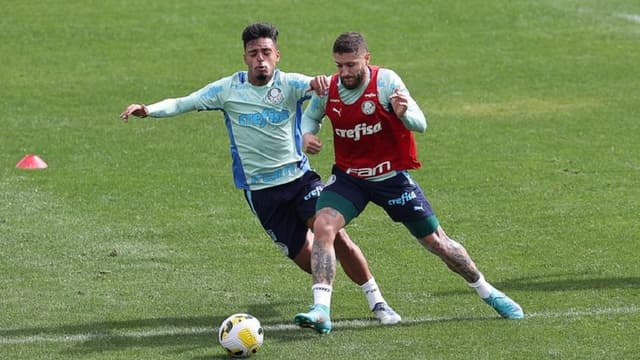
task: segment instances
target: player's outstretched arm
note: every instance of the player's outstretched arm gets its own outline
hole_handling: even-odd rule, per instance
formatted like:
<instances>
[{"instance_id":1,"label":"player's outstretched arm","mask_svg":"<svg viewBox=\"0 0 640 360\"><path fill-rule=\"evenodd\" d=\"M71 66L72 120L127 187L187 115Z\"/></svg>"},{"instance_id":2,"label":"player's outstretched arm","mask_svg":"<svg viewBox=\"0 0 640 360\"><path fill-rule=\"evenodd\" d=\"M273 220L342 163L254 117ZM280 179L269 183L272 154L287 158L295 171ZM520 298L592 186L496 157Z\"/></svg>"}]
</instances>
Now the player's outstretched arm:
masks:
<instances>
[{"instance_id":1,"label":"player's outstretched arm","mask_svg":"<svg viewBox=\"0 0 640 360\"><path fill-rule=\"evenodd\" d=\"M141 118L147 117L149 113L147 107L143 104L131 104L121 113L120 118L125 122L127 122L129 117L132 115L138 117L143 117Z\"/></svg>"}]
</instances>

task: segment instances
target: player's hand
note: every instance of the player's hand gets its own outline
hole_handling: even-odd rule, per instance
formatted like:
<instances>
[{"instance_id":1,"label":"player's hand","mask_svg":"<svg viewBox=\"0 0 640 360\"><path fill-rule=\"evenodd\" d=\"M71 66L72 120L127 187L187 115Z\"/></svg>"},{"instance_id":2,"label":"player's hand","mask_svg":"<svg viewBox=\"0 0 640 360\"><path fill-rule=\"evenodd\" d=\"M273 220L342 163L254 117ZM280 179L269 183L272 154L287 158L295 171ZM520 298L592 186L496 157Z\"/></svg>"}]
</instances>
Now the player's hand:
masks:
<instances>
[{"instance_id":1,"label":"player's hand","mask_svg":"<svg viewBox=\"0 0 640 360\"><path fill-rule=\"evenodd\" d=\"M148 111L145 105L141 104L131 104L121 113L120 118L125 122L127 122L129 117L132 115L143 118L147 116L148 116Z\"/></svg>"},{"instance_id":2,"label":"player's hand","mask_svg":"<svg viewBox=\"0 0 640 360\"><path fill-rule=\"evenodd\" d=\"M396 116L400 118L403 117L407 110L409 101L409 98L407 94L402 92L398 89L395 89L394 93L390 97L391 105L393 109Z\"/></svg>"},{"instance_id":3,"label":"player's hand","mask_svg":"<svg viewBox=\"0 0 640 360\"><path fill-rule=\"evenodd\" d=\"M315 91L315 93L319 96L323 96L327 94L328 92L330 81L330 77L329 77L325 75L318 75L312 79L310 83L310 87L309 91Z\"/></svg>"},{"instance_id":4,"label":"player's hand","mask_svg":"<svg viewBox=\"0 0 640 360\"><path fill-rule=\"evenodd\" d=\"M317 154L321 151L322 147L322 144L319 138L313 134L309 133L305 133L303 136L303 151L309 154Z\"/></svg>"}]
</instances>

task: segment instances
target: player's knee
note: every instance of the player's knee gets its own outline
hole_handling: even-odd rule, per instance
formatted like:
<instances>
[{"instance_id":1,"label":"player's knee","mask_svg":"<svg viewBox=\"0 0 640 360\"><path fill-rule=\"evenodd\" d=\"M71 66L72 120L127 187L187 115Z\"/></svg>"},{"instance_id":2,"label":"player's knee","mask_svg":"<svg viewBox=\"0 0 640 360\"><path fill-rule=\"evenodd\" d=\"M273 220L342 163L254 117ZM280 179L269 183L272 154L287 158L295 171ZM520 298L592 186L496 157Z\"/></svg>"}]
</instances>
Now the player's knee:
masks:
<instances>
[{"instance_id":1,"label":"player's knee","mask_svg":"<svg viewBox=\"0 0 640 360\"><path fill-rule=\"evenodd\" d=\"M316 239L329 239L333 240L340 231L341 227L337 222L325 213L319 213L316 217L313 226L313 230Z\"/></svg>"},{"instance_id":2,"label":"player's knee","mask_svg":"<svg viewBox=\"0 0 640 360\"><path fill-rule=\"evenodd\" d=\"M436 231L432 233L427 235L416 239L429 251L435 254L440 254L444 253L447 247L448 238L440 236Z\"/></svg>"},{"instance_id":3,"label":"player's knee","mask_svg":"<svg viewBox=\"0 0 640 360\"><path fill-rule=\"evenodd\" d=\"M449 238L443 231L437 231L423 237L417 239L427 250L433 253L440 255L448 253L452 251L456 251L465 250L463 246L459 243L453 239Z\"/></svg>"}]
</instances>

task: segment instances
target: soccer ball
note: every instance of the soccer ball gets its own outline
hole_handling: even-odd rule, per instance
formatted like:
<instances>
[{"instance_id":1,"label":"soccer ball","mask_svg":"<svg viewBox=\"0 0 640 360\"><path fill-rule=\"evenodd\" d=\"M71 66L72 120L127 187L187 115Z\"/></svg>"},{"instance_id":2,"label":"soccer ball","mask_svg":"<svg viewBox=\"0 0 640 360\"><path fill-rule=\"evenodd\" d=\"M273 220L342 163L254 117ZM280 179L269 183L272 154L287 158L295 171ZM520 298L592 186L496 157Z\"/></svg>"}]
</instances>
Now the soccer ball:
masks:
<instances>
[{"instance_id":1,"label":"soccer ball","mask_svg":"<svg viewBox=\"0 0 640 360\"><path fill-rule=\"evenodd\" d=\"M246 358L256 353L263 343L264 336L264 332L259 320L250 314L242 313L238 313L230 316L223 321L219 329L218 338L220 344L232 358Z\"/></svg>"}]
</instances>

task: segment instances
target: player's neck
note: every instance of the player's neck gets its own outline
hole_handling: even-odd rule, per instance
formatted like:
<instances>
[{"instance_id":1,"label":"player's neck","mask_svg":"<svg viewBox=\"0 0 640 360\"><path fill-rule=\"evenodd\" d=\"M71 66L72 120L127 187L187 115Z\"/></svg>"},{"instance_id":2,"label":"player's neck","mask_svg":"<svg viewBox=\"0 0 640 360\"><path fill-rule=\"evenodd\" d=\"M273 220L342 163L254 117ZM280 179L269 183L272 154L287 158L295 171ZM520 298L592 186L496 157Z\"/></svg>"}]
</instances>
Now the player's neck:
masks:
<instances>
[{"instance_id":1,"label":"player's neck","mask_svg":"<svg viewBox=\"0 0 640 360\"><path fill-rule=\"evenodd\" d=\"M275 72L269 76L248 76L248 82L253 86L260 87L268 85L272 82L275 76Z\"/></svg>"},{"instance_id":2,"label":"player's neck","mask_svg":"<svg viewBox=\"0 0 640 360\"><path fill-rule=\"evenodd\" d=\"M259 79L255 78L251 79L248 79L248 82L253 86L261 87L269 84L273 78L274 77L271 77L267 79Z\"/></svg>"}]
</instances>

